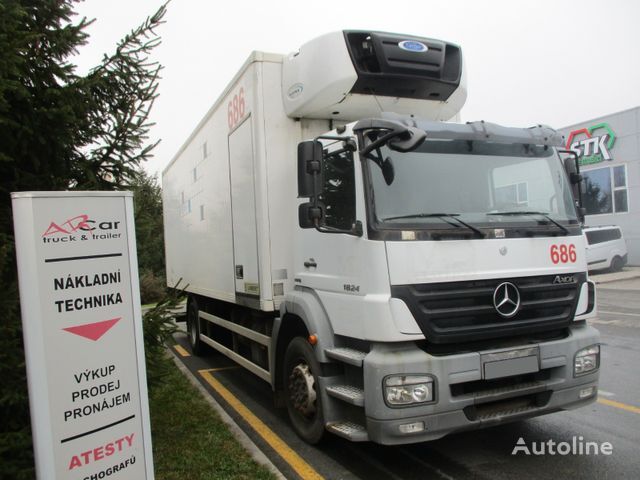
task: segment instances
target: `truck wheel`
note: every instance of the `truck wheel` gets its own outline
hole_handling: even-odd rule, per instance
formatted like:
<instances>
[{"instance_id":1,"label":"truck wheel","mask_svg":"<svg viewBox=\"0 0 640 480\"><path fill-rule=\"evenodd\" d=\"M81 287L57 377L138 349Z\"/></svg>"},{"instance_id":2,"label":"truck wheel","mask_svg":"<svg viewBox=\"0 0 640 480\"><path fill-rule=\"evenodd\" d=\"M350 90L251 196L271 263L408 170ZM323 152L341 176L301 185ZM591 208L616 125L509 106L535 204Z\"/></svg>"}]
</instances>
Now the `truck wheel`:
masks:
<instances>
[{"instance_id":1,"label":"truck wheel","mask_svg":"<svg viewBox=\"0 0 640 480\"><path fill-rule=\"evenodd\" d=\"M194 297L190 296L188 300L187 309L187 317L186 319L189 344L194 355L202 355L204 348L204 346L199 337L200 331L199 310L197 302Z\"/></svg>"},{"instance_id":2,"label":"truck wheel","mask_svg":"<svg viewBox=\"0 0 640 480\"><path fill-rule=\"evenodd\" d=\"M610 267L610 271L615 272L620 271L623 267L623 261L621 257L617 256L615 256L612 260Z\"/></svg>"},{"instance_id":3,"label":"truck wheel","mask_svg":"<svg viewBox=\"0 0 640 480\"><path fill-rule=\"evenodd\" d=\"M320 365L315 356L311 346L301 337L295 337L287 348L284 360L284 387L286 404L290 420L297 434L308 443L315 444L321 441L325 433L324 419L320 394L317 390L318 386L317 376L320 371Z\"/></svg>"}]
</instances>

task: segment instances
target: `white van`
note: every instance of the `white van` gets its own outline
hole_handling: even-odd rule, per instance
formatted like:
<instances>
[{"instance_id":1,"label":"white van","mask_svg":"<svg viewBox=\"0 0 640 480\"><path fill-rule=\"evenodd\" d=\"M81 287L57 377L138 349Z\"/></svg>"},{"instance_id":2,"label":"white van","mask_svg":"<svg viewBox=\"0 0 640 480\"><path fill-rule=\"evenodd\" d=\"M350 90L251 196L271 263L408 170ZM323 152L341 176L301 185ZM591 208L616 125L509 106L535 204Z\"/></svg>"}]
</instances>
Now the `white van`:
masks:
<instances>
[{"instance_id":1,"label":"white van","mask_svg":"<svg viewBox=\"0 0 640 480\"><path fill-rule=\"evenodd\" d=\"M592 227L585 227L583 231L587 240L586 245L587 261L589 270L608 269L612 271L617 271L621 270L623 266L627 264L627 248L620 227L616 226L596 226Z\"/></svg>"}]
</instances>

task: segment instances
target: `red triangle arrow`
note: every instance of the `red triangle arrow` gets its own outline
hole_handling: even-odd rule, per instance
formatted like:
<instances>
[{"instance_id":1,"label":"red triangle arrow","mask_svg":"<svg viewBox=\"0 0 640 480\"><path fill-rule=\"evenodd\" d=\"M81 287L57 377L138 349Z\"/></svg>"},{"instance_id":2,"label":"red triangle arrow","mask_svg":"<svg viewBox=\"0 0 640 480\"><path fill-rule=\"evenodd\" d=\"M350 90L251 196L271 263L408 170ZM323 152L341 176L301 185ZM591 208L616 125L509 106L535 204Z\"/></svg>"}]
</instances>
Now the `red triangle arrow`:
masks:
<instances>
[{"instance_id":1,"label":"red triangle arrow","mask_svg":"<svg viewBox=\"0 0 640 480\"><path fill-rule=\"evenodd\" d=\"M113 319L66 328L62 329L76 335L84 337L91 340L96 341L99 339L119 321L121 317Z\"/></svg>"}]
</instances>

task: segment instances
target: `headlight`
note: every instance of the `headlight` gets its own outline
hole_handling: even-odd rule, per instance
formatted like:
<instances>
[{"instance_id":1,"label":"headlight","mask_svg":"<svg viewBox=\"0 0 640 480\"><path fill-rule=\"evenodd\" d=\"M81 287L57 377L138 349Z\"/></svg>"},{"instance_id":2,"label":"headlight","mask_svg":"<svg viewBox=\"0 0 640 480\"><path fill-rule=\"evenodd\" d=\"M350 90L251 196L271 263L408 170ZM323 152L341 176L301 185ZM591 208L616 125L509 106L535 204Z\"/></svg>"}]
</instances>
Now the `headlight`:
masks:
<instances>
[{"instance_id":1,"label":"headlight","mask_svg":"<svg viewBox=\"0 0 640 480\"><path fill-rule=\"evenodd\" d=\"M424 375L393 375L385 378L384 383L384 390L385 402L391 406L401 406L432 402L434 398L433 385L434 387L434 378Z\"/></svg>"},{"instance_id":2,"label":"headlight","mask_svg":"<svg viewBox=\"0 0 640 480\"><path fill-rule=\"evenodd\" d=\"M578 351L575 356L574 363L574 376L579 376L593 371L599 368L599 364L600 350L599 345L594 345Z\"/></svg>"}]
</instances>

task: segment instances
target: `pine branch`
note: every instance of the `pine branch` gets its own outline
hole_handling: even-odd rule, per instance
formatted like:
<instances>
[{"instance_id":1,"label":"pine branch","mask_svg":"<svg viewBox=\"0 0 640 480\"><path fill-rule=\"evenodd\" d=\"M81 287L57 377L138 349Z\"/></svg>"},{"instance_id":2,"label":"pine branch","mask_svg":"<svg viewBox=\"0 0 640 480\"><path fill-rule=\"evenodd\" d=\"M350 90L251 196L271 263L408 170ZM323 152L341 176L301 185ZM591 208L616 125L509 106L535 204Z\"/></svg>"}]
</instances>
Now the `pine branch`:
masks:
<instances>
[{"instance_id":1,"label":"pine branch","mask_svg":"<svg viewBox=\"0 0 640 480\"><path fill-rule=\"evenodd\" d=\"M114 186L123 183L128 184L135 175L135 170L152 155L153 150L159 141L148 143L150 128L154 125L149 120L150 111L158 95L158 87L162 65L149 59L152 50L162 41L156 32L157 27L164 23L163 18L166 12L166 3L153 15L148 18L138 27L125 36L118 44L113 54L104 56L101 64L92 70L82 82L82 88L89 92L93 103L88 116L89 122L87 141L79 150L82 161L92 164L99 177L98 183L110 184ZM84 188L85 181L78 177L77 188Z\"/></svg>"}]
</instances>

